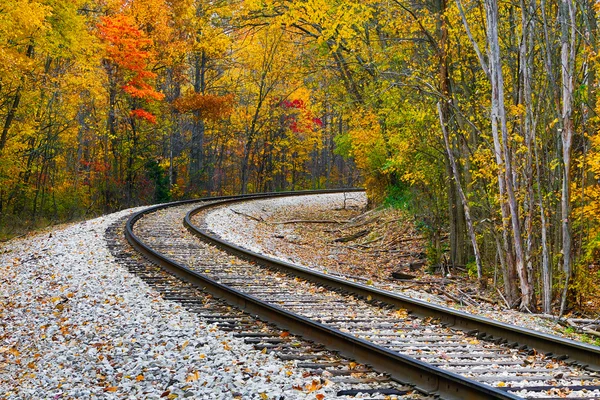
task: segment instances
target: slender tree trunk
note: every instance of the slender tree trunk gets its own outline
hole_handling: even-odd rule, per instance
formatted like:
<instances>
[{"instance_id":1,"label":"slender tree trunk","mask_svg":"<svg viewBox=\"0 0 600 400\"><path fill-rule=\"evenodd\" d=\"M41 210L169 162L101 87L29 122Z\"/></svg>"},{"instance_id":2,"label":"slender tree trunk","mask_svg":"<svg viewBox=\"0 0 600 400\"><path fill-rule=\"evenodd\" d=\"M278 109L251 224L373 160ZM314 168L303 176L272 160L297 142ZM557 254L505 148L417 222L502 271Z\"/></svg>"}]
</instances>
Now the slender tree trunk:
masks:
<instances>
[{"instance_id":1,"label":"slender tree trunk","mask_svg":"<svg viewBox=\"0 0 600 400\"><path fill-rule=\"evenodd\" d=\"M565 280L561 302L560 315L564 314L567 304L567 295L572 272L572 245L570 211L570 188L571 184L570 173L573 130L572 110L573 102L574 79L573 75L575 59L575 41L576 37L575 14L575 4L573 0L561 0L559 12L559 25L561 29L561 44L562 110L562 130L561 135L562 143L563 173L561 201L563 270L565 274Z\"/></svg>"},{"instance_id":2,"label":"slender tree trunk","mask_svg":"<svg viewBox=\"0 0 600 400\"><path fill-rule=\"evenodd\" d=\"M497 0L486 0L486 8L488 35L490 73L492 90L492 132L497 161L499 170L498 174L501 202L503 206L503 220L507 218L511 223L512 239L515 261L515 266L519 279L519 285L521 292L521 308L530 309L533 291L529 284L525 265L517 200L514 192L513 169L511 156L508 141L508 131L504 100L504 84L501 66L500 50L498 34L498 7ZM500 141L498 127L502 135L502 144Z\"/></svg>"},{"instance_id":3,"label":"slender tree trunk","mask_svg":"<svg viewBox=\"0 0 600 400\"><path fill-rule=\"evenodd\" d=\"M547 225L544 202L544 197L542 193L542 189L539 164L540 164L535 135L533 138L533 147L536 160L536 173L537 193L539 201L539 207L541 226L542 261L542 306L544 312L550 314L552 310L552 268L547 235Z\"/></svg>"},{"instance_id":4,"label":"slender tree trunk","mask_svg":"<svg viewBox=\"0 0 600 400\"><path fill-rule=\"evenodd\" d=\"M2 131L0 135L0 155L2 152L6 145L8 138L8 134L13 122L21 100L22 92L23 88L25 84L25 76L23 75L20 83L16 90L13 100L7 114L6 118L4 122ZM27 46L26 55L28 58L32 58L34 53L34 48L33 43Z\"/></svg>"},{"instance_id":5,"label":"slender tree trunk","mask_svg":"<svg viewBox=\"0 0 600 400\"><path fill-rule=\"evenodd\" d=\"M472 34L460 0L455 0L468 37L476 53L482 69L491 82L492 93L491 98L491 123L495 158L498 170L497 174L499 193L499 199L502 221L502 241L504 253L499 256L505 260L503 271L503 277L505 293L507 300L512 307L518 299L518 291L516 285L517 276L514 253L509 234L510 230L508 221L511 217L506 198L506 184L504 172L505 167L503 150L500 143L498 127L500 108L504 111L503 96L501 104L497 71L501 68L500 62L497 27L498 19L497 1L493 0L486 0L485 9L487 17L488 49L489 66Z\"/></svg>"},{"instance_id":6,"label":"slender tree trunk","mask_svg":"<svg viewBox=\"0 0 600 400\"><path fill-rule=\"evenodd\" d=\"M519 57L520 73L522 81L519 103L525 106L525 114L522 123L522 131L527 149L525 167L523 176L526 188L526 203L525 232L526 238L525 255L528 284L533 293L534 282L533 263L533 224L535 199L533 187L533 151L532 146L534 146L533 139L535 128L533 112L533 98L531 84L531 80L532 58L534 45L533 38L534 24L535 2L525 3L525 0L521 0L521 19L522 33Z\"/></svg>"},{"instance_id":7,"label":"slender tree trunk","mask_svg":"<svg viewBox=\"0 0 600 400\"><path fill-rule=\"evenodd\" d=\"M109 142L116 138L116 94L117 96L116 84L114 76L114 66L108 66L109 86L109 107L107 119L107 129L103 139L104 143L104 208L106 212L110 210L111 193L110 186L110 174L111 168L108 167L111 165L109 158ZM116 157L116 155L113 151L113 156Z\"/></svg>"},{"instance_id":8,"label":"slender tree trunk","mask_svg":"<svg viewBox=\"0 0 600 400\"><path fill-rule=\"evenodd\" d=\"M482 263L473 223L471 217L470 208L467 199L465 195L460 181L460 177L457 165L451 148L447 130L440 103L438 101L437 106L438 114L443 135L446 149L452 169L453 175L458 192L460 196L463 207L469 235L474 252L476 261L478 279L481 281L483 276L482 267Z\"/></svg>"},{"instance_id":9,"label":"slender tree trunk","mask_svg":"<svg viewBox=\"0 0 600 400\"><path fill-rule=\"evenodd\" d=\"M199 112L194 112L194 118L192 124L192 134L190 148L190 173L189 177L191 186L196 187L201 190L202 183L201 181L204 164L204 146L205 124ZM195 56L194 92L204 94L206 88L205 83L205 78L207 58L204 51L203 50L200 55Z\"/></svg>"}]
</instances>

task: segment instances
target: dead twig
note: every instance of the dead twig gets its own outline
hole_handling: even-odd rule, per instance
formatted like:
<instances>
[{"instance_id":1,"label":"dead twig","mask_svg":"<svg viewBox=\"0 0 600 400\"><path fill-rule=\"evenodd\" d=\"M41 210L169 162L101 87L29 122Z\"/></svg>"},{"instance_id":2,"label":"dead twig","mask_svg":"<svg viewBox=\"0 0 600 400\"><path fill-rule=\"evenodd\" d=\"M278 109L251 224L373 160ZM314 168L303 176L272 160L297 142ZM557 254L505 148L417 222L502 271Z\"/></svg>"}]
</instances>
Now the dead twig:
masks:
<instances>
[{"instance_id":1,"label":"dead twig","mask_svg":"<svg viewBox=\"0 0 600 400\"><path fill-rule=\"evenodd\" d=\"M238 215L241 215L250 219L254 220L258 222L263 222L265 221L261 218L263 217L258 217L258 218L248 214L246 214L230 208L231 209L229 210Z\"/></svg>"},{"instance_id":2,"label":"dead twig","mask_svg":"<svg viewBox=\"0 0 600 400\"><path fill-rule=\"evenodd\" d=\"M344 243L352 241L365 236L369 234L372 230L363 230L353 234L343 237L335 239L331 242L336 243Z\"/></svg>"},{"instance_id":3,"label":"dead twig","mask_svg":"<svg viewBox=\"0 0 600 400\"><path fill-rule=\"evenodd\" d=\"M486 297L476 294L472 296L473 298L486 302L494 305L499 303L497 301L490 298Z\"/></svg>"},{"instance_id":4,"label":"dead twig","mask_svg":"<svg viewBox=\"0 0 600 400\"><path fill-rule=\"evenodd\" d=\"M479 306L481 305L474 300L467 294L460 289L458 287L457 289L468 301L472 305L477 307L481 307Z\"/></svg>"},{"instance_id":5,"label":"dead twig","mask_svg":"<svg viewBox=\"0 0 600 400\"><path fill-rule=\"evenodd\" d=\"M589 328L583 328L582 330L584 333L599 337L600 337L600 332L597 331Z\"/></svg>"},{"instance_id":6,"label":"dead twig","mask_svg":"<svg viewBox=\"0 0 600 400\"><path fill-rule=\"evenodd\" d=\"M497 287L496 289L500 296L503 300L505 304L507 309L510 309L510 306L508 302L501 292Z\"/></svg>"},{"instance_id":7,"label":"dead twig","mask_svg":"<svg viewBox=\"0 0 600 400\"><path fill-rule=\"evenodd\" d=\"M435 289L450 299L460 304L464 303L462 302L464 301L460 298L446 291L440 287L436 286L435 285Z\"/></svg>"},{"instance_id":8,"label":"dead twig","mask_svg":"<svg viewBox=\"0 0 600 400\"><path fill-rule=\"evenodd\" d=\"M349 221L329 220L290 220L286 221L279 221L271 222L269 223L273 225L286 224L306 223L323 224L343 224L348 222Z\"/></svg>"},{"instance_id":9,"label":"dead twig","mask_svg":"<svg viewBox=\"0 0 600 400\"><path fill-rule=\"evenodd\" d=\"M23 237L27 235L27 233L23 233L25 234L22 234L8 238L0 240L0 243L5 243L11 240L16 239Z\"/></svg>"}]
</instances>

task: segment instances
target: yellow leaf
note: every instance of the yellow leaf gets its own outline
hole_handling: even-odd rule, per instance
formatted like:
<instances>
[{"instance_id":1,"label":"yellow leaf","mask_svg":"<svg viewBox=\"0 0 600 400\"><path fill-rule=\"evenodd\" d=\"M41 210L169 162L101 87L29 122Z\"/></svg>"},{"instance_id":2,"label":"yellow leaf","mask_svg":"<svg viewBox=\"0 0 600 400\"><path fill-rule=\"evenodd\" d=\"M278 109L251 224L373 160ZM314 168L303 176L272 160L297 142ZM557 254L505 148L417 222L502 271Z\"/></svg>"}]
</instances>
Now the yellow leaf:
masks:
<instances>
[{"instance_id":1,"label":"yellow leaf","mask_svg":"<svg viewBox=\"0 0 600 400\"><path fill-rule=\"evenodd\" d=\"M266 354L267 352L267 348L266 347L262 349L261 353Z\"/></svg>"},{"instance_id":2,"label":"yellow leaf","mask_svg":"<svg viewBox=\"0 0 600 400\"><path fill-rule=\"evenodd\" d=\"M195 381L199 379L200 375L199 371L196 371L196 372L189 374L187 378L186 377L186 382L191 382Z\"/></svg>"},{"instance_id":3,"label":"yellow leaf","mask_svg":"<svg viewBox=\"0 0 600 400\"><path fill-rule=\"evenodd\" d=\"M203 354L200 354L199 358L202 359L203 359L207 356L206 355L202 353Z\"/></svg>"},{"instance_id":4,"label":"yellow leaf","mask_svg":"<svg viewBox=\"0 0 600 400\"><path fill-rule=\"evenodd\" d=\"M189 343L190 342L186 340L181 346L181 350L185 349L185 347L187 347Z\"/></svg>"},{"instance_id":5,"label":"yellow leaf","mask_svg":"<svg viewBox=\"0 0 600 400\"><path fill-rule=\"evenodd\" d=\"M142 381L144 380L144 376L141 374L136 377L136 381Z\"/></svg>"},{"instance_id":6,"label":"yellow leaf","mask_svg":"<svg viewBox=\"0 0 600 400\"><path fill-rule=\"evenodd\" d=\"M267 394L263 392L264 393L260 393L260 395L261 399L266 400L268 400L268 396Z\"/></svg>"},{"instance_id":7,"label":"yellow leaf","mask_svg":"<svg viewBox=\"0 0 600 400\"><path fill-rule=\"evenodd\" d=\"M505 382L501 381L496 385L499 387L504 387L506 386Z\"/></svg>"},{"instance_id":8,"label":"yellow leaf","mask_svg":"<svg viewBox=\"0 0 600 400\"><path fill-rule=\"evenodd\" d=\"M118 388L115 386L110 386L112 387L108 387L104 389L104 392L116 392Z\"/></svg>"}]
</instances>

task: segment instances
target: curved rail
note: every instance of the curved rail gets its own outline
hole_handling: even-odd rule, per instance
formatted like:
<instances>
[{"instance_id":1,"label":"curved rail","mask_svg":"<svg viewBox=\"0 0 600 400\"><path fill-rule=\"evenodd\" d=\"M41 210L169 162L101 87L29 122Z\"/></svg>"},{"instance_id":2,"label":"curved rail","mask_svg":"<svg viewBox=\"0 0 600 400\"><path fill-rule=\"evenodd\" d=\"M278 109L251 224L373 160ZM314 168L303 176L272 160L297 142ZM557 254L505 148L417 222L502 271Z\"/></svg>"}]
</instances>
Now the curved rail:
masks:
<instances>
[{"instance_id":1,"label":"curved rail","mask_svg":"<svg viewBox=\"0 0 600 400\"><path fill-rule=\"evenodd\" d=\"M190 269L153 250L133 233L133 225L144 215L165 208L197 201L215 201L217 205L227 201L242 201L251 198L268 198L282 196L347 192L361 189L347 190L309 191L286 193L273 193L261 195L232 196L217 198L210 198L159 205L139 212L131 216L126 225L125 234L131 245L149 259L184 280L198 286L253 315L278 325L282 328L311 340L317 341L359 361L371 365L376 369L390 374L397 381L416 385L418 389L424 392L437 394L446 399L518 399L518 397L434 366L345 333L276 306L264 302L252 296L221 284L206 276ZM185 220L190 224L188 213Z\"/></svg>"},{"instance_id":2,"label":"curved rail","mask_svg":"<svg viewBox=\"0 0 600 400\"><path fill-rule=\"evenodd\" d=\"M246 199L232 198L199 207L189 212L186 216L184 222L188 229L202 239L211 243L230 253L248 260L286 272L315 283L336 289L350 292L362 297L380 301L408 310L417 316L438 318L443 323L473 333L477 333L479 338L504 340L515 344L528 346L540 352L555 356L561 359L569 358L575 363L589 367L594 370L600 370L600 347L594 346L555 336L459 311L362 284L350 281L313 270L256 253L226 241L194 225L191 220L194 215L206 209L242 201Z\"/></svg>"}]
</instances>

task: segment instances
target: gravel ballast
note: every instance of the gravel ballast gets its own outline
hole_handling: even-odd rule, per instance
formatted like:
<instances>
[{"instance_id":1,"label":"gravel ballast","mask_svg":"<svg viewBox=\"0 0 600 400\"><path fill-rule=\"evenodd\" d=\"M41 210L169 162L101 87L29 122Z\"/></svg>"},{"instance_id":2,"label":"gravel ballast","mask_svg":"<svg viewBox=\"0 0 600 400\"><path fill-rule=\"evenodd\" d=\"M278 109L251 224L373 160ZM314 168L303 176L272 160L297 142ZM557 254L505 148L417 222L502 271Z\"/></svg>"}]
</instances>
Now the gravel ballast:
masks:
<instances>
[{"instance_id":1,"label":"gravel ballast","mask_svg":"<svg viewBox=\"0 0 600 400\"><path fill-rule=\"evenodd\" d=\"M325 385L317 391L302 391L303 387L310 387L312 377L303 377L303 371L292 364L255 350L241 339L207 324L175 303L163 300L157 293L118 264L107 248L103 235L108 226L133 210L127 210L51 232L34 235L5 243L0 251L0 398L17 399L171 398L226 399L238 398L251 399L310 399L335 397L335 388Z\"/></svg>"}]
</instances>

